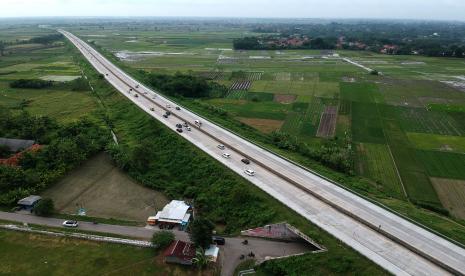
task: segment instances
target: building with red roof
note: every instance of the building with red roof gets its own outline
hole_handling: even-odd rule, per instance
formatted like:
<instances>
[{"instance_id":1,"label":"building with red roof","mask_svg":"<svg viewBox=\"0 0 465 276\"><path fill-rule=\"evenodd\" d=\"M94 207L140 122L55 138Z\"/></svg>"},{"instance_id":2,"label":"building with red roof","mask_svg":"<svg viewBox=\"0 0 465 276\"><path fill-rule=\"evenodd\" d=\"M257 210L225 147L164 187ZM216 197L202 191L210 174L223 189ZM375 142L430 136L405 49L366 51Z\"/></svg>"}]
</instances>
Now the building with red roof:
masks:
<instances>
[{"instance_id":1,"label":"building with red roof","mask_svg":"<svg viewBox=\"0 0 465 276\"><path fill-rule=\"evenodd\" d=\"M195 244L178 240L172 243L164 252L164 259L166 263L172 263L186 265L192 265L192 261L196 254Z\"/></svg>"}]
</instances>

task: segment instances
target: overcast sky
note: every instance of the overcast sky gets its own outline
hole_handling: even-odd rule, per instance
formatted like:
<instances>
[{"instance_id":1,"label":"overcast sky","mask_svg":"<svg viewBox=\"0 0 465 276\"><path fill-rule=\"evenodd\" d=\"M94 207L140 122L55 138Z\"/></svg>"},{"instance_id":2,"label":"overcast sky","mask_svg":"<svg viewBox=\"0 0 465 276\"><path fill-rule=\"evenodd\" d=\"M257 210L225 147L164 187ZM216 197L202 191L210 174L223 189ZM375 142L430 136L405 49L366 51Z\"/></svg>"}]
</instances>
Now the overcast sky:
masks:
<instances>
[{"instance_id":1,"label":"overcast sky","mask_svg":"<svg viewBox=\"0 0 465 276\"><path fill-rule=\"evenodd\" d=\"M0 0L0 17L45 16L168 16L231 17L272 17L291 18L295 17L304 18L381 18L458 20L465 21L465 0L234 0L102 0Z\"/></svg>"}]
</instances>

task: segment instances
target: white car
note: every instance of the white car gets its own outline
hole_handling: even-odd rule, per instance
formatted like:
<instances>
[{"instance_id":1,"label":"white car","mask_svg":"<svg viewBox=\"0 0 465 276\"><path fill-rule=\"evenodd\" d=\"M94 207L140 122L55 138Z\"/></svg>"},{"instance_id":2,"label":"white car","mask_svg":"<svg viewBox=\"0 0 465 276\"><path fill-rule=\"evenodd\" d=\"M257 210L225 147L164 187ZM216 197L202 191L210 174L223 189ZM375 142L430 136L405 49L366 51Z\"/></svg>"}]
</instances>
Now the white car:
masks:
<instances>
[{"instance_id":1,"label":"white car","mask_svg":"<svg viewBox=\"0 0 465 276\"><path fill-rule=\"evenodd\" d=\"M229 159L231 156L229 153L224 153L221 155L225 158Z\"/></svg>"},{"instance_id":2,"label":"white car","mask_svg":"<svg viewBox=\"0 0 465 276\"><path fill-rule=\"evenodd\" d=\"M247 175L252 176L256 175L255 174L255 172L253 170L247 169L244 171Z\"/></svg>"},{"instance_id":3,"label":"white car","mask_svg":"<svg viewBox=\"0 0 465 276\"><path fill-rule=\"evenodd\" d=\"M225 148L225 146L221 144L216 147L222 150L226 149Z\"/></svg>"},{"instance_id":4,"label":"white car","mask_svg":"<svg viewBox=\"0 0 465 276\"><path fill-rule=\"evenodd\" d=\"M191 131L191 127L187 126L189 127L186 127L187 132L188 131Z\"/></svg>"},{"instance_id":5,"label":"white car","mask_svg":"<svg viewBox=\"0 0 465 276\"><path fill-rule=\"evenodd\" d=\"M71 220L67 220L63 222L62 225L66 227L71 227L75 228L78 227L78 222L76 221Z\"/></svg>"}]
</instances>

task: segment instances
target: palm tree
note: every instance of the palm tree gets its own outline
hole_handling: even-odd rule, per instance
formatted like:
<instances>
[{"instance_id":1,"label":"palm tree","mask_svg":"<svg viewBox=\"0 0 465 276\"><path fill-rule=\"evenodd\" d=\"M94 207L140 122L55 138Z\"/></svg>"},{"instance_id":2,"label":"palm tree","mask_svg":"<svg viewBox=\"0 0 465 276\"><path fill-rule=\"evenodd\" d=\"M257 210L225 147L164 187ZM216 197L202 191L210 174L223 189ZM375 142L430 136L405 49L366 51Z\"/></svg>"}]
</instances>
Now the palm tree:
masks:
<instances>
[{"instance_id":1,"label":"palm tree","mask_svg":"<svg viewBox=\"0 0 465 276\"><path fill-rule=\"evenodd\" d=\"M206 266L207 266L210 260L209 259L205 254L205 250L203 248L199 247L196 251L196 257L193 258L192 261L197 267L201 269Z\"/></svg>"}]
</instances>

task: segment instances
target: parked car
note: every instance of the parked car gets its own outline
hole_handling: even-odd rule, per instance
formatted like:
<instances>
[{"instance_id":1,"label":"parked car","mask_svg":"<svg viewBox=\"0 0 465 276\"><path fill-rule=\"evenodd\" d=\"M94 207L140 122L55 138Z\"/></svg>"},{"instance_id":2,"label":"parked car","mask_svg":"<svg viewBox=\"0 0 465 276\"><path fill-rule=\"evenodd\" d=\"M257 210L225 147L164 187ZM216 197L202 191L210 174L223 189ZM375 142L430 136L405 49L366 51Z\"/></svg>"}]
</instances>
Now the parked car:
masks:
<instances>
[{"instance_id":1,"label":"parked car","mask_svg":"<svg viewBox=\"0 0 465 276\"><path fill-rule=\"evenodd\" d=\"M175 109L177 110L181 110L181 108L177 106L176 107Z\"/></svg>"},{"instance_id":2,"label":"parked car","mask_svg":"<svg viewBox=\"0 0 465 276\"><path fill-rule=\"evenodd\" d=\"M250 169L246 169L245 172L246 174L250 176L254 176L255 174L255 172L254 171Z\"/></svg>"},{"instance_id":3,"label":"parked car","mask_svg":"<svg viewBox=\"0 0 465 276\"><path fill-rule=\"evenodd\" d=\"M250 160L249 160L245 158L241 160L242 162L246 164L250 164Z\"/></svg>"},{"instance_id":4,"label":"parked car","mask_svg":"<svg viewBox=\"0 0 465 276\"><path fill-rule=\"evenodd\" d=\"M178 131L176 132L182 133L184 131L180 128L175 129Z\"/></svg>"},{"instance_id":5,"label":"parked car","mask_svg":"<svg viewBox=\"0 0 465 276\"><path fill-rule=\"evenodd\" d=\"M229 159L231 156L229 153L224 153L221 155L225 158Z\"/></svg>"},{"instance_id":6,"label":"parked car","mask_svg":"<svg viewBox=\"0 0 465 276\"><path fill-rule=\"evenodd\" d=\"M225 148L225 146L221 144L216 147L222 150L226 149Z\"/></svg>"},{"instance_id":7,"label":"parked car","mask_svg":"<svg viewBox=\"0 0 465 276\"><path fill-rule=\"evenodd\" d=\"M78 227L78 222L73 220L67 220L65 221L61 224L65 227L74 227L72 228Z\"/></svg>"},{"instance_id":8,"label":"parked car","mask_svg":"<svg viewBox=\"0 0 465 276\"><path fill-rule=\"evenodd\" d=\"M217 244L218 245L225 245L225 239L223 237L213 236L212 239L213 243Z\"/></svg>"}]
</instances>

